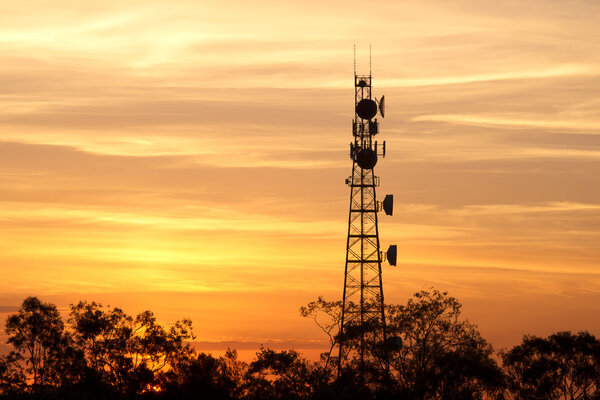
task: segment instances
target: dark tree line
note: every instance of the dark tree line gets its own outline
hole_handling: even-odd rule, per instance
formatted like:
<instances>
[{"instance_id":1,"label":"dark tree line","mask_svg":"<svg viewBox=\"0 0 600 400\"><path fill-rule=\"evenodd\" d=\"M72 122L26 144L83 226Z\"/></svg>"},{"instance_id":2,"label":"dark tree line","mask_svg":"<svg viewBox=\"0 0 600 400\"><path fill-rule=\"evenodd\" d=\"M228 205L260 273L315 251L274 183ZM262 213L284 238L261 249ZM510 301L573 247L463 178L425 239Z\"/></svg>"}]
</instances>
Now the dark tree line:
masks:
<instances>
[{"instance_id":1,"label":"dark tree line","mask_svg":"<svg viewBox=\"0 0 600 400\"><path fill-rule=\"evenodd\" d=\"M219 357L195 351L190 343L194 339L191 320L183 319L167 327L160 325L150 310L133 317L118 308L106 307L94 302L81 302L72 306L65 322L54 304L44 303L34 296L25 299L19 311L7 318L5 329L12 352L0 358L0 399L237 399L241 400L348 399L600 399L600 341L588 332L558 332L546 338L524 336L522 343L509 350L495 352L473 325L460 317L461 304L446 293L433 290L417 292L405 305L387 305L386 312L388 335L402 338L402 346L383 353L380 344L374 343L369 348L370 369L359 377L348 372L338 377L336 354L327 351L318 361L308 361L296 350L276 351L262 347L250 363L240 361L234 349ZM314 320L327 336L333 350L338 340L341 304L320 298L301 308L301 315Z\"/></svg>"}]
</instances>

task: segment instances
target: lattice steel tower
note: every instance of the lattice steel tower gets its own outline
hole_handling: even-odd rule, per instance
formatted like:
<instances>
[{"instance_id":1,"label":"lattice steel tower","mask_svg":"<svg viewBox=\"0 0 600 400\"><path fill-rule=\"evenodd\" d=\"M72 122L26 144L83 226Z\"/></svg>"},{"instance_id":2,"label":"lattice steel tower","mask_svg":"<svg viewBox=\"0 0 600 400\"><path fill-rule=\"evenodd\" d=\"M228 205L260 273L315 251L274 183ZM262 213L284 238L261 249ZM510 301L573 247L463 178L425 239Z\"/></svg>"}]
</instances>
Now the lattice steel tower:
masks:
<instances>
[{"instance_id":1,"label":"lattice steel tower","mask_svg":"<svg viewBox=\"0 0 600 400\"><path fill-rule=\"evenodd\" d=\"M379 156L384 157L386 148L385 141L380 146L374 138L379 132L379 124L375 116L379 113L383 118L385 113L383 95L379 101L372 99L372 75L356 75L356 61L354 76L355 100L355 114L352 124L353 142L350 143L350 156L353 164L351 176L345 180L350 189L350 200L341 328L338 337L339 352L338 367L338 377L346 370L359 372L361 376L366 368L373 368L375 351L387 351L383 344L387 343L382 278L382 262L386 257L392 266L396 264L396 245L391 246L385 255L381 252L378 227L378 212L383 209L387 215L392 215L393 197L388 194L383 202L378 202L376 196L376 188L379 184L379 178L373 174Z\"/></svg>"}]
</instances>

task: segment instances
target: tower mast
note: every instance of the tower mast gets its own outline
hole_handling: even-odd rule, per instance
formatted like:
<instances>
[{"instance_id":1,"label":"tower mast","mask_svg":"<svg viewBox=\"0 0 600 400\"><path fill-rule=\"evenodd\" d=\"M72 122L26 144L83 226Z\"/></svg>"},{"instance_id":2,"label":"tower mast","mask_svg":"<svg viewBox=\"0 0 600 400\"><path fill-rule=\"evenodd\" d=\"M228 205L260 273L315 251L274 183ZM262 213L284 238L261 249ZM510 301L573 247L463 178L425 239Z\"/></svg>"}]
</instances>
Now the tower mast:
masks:
<instances>
[{"instance_id":1,"label":"tower mast","mask_svg":"<svg viewBox=\"0 0 600 400\"><path fill-rule=\"evenodd\" d=\"M379 156L385 157L385 140L380 147L373 137L379 133L379 124L375 116L379 113L383 118L385 113L383 96L378 102L372 98L372 83L371 66L369 64L369 75L357 75L355 58L354 78L355 98L355 114L352 125L353 140L350 144L350 157L352 161L352 175L345 180L350 189L350 200L341 326L338 338L339 349L338 368L338 377L347 372L357 372L362 379L367 370L381 369L381 360L387 360L387 356L378 357L379 361L373 356L387 351L385 345L387 337L386 329L381 265L384 257L380 249L378 225L378 213L382 208L388 215L392 215L393 197L389 194L381 204L376 198L376 188L379 184L379 178L373 174ZM387 258L391 265L396 264L396 245L387 251Z\"/></svg>"}]
</instances>

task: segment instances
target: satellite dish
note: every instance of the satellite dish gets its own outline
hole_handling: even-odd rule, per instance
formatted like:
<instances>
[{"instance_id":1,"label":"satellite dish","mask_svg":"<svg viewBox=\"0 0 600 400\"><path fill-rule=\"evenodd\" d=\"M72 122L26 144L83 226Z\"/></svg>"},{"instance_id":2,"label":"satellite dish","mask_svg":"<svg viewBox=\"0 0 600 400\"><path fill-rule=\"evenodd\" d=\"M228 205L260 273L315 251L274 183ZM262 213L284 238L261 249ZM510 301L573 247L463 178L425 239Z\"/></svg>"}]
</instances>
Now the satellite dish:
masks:
<instances>
[{"instance_id":1,"label":"satellite dish","mask_svg":"<svg viewBox=\"0 0 600 400\"><path fill-rule=\"evenodd\" d=\"M372 169L376 165L377 161L377 155L375 151L370 149L360 149L356 156L356 161L359 166L363 169Z\"/></svg>"},{"instance_id":2,"label":"satellite dish","mask_svg":"<svg viewBox=\"0 0 600 400\"><path fill-rule=\"evenodd\" d=\"M393 195L386 195L383 201L383 208L385 212L386 215L393 215Z\"/></svg>"},{"instance_id":3,"label":"satellite dish","mask_svg":"<svg viewBox=\"0 0 600 400\"><path fill-rule=\"evenodd\" d=\"M370 99L361 99L356 106L356 112L360 118L369 120L373 118L377 113L377 103Z\"/></svg>"},{"instance_id":4,"label":"satellite dish","mask_svg":"<svg viewBox=\"0 0 600 400\"><path fill-rule=\"evenodd\" d=\"M397 245L390 245L386 253L388 262L392 266L396 266L397 256Z\"/></svg>"},{"instance_id":5,"label":"satellite dish","mask_svg":"<svg viewBox=\"0 0 600 400\"><path fill-rule=\"evenodd\" d=\"M382 96L379 102L379 107L378 105L379 111L382 117L385 117L385 96Z\"/></svg>"}]
</instances>

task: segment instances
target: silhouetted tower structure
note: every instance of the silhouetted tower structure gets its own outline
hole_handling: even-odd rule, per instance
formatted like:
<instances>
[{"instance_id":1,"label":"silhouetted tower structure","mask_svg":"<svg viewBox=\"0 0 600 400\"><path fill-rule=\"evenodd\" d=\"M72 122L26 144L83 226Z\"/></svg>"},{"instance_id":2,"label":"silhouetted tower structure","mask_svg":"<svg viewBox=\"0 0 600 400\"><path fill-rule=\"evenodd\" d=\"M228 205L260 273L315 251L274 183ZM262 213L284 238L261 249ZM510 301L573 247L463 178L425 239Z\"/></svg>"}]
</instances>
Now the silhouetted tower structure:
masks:
<instances>
[{"instance_id":1,"label":"silhouetted tower structure","mask_svg":"<svg viewBox=\"0 0 600 400\"><path fill-rule=\"evenodd\" d=\"M384 157L386 152L385 140L381 145L373 139L379 132L379 123L375 117L379 113L383 118L385 113L384 95L379 101L372 99L372 75L357 75L355 60L354 77L355 99L355 114L352 124L353 140L350 144L350 157L352 161L352 175L345 180L350 189L350 200L341 327L338 338L339 344L338 377L346 371L358 372L361 377L366 369L382 368L381 359L387 359L387 354L375 361L373 354L387 352L387 340L382 279L382 262L386 257L392 266L396 264L396 245L390 246L385 256L380 249L378 225L378 212L383 209L387 215L392 215L393 197L388 194L382 203L377 201L376 188L379 184L379 177L375 176L374 169L379 156Z\"/></svg>"}]
</instances>

